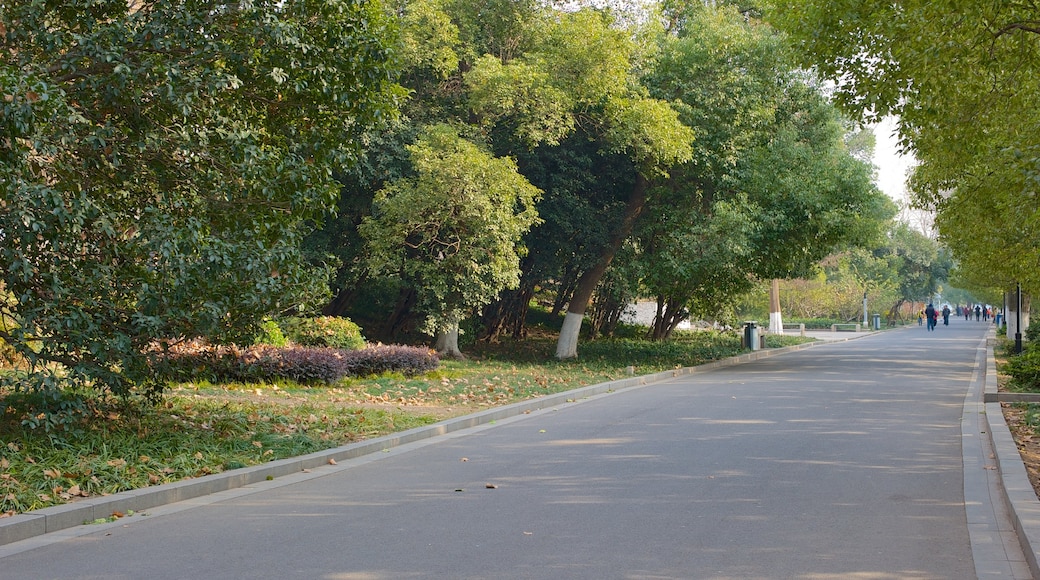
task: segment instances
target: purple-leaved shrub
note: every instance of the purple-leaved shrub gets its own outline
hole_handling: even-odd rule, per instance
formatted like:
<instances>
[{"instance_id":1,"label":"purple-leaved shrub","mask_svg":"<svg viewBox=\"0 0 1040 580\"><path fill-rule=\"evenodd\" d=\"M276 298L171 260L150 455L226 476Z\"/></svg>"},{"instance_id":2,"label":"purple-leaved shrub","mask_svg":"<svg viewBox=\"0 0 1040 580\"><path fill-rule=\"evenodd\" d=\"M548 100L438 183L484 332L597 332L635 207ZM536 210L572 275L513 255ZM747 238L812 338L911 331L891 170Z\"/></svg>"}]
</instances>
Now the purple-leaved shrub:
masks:
<instances>
[{"instance_id":1,"label":"purple-leaved shrub","mask_svg":"<svg viewBox=\"0 0 1040 580\"><path fill-rule=\"evenodd\" d=\"M349 376L364 376L389 372L398 372L407 376L415 376L435 369L440 365L437 353L429 348L395 345L378 345L359 350L349 350L325 347L290 346L281 348L268 345L260 345L247 348L208 345L198 341L185 341L169 348L165 353L155 350L154 363L163 376L176 381L187 381L205 379L213 381L245 381L287 379L305 383L322 382L333 382Z\"/></svg>"},{"instance_id":2,"label":"purple-leaved shrub","mask_svg":"<svg viewBox=\"0 0 1040 580\"><path fill-rule=\"evenodd\" d=\"M349 370L349 374L353 376L362 376L392 372L399 372L407 376L415 376L436 369L439 365L439 358L436 352L430 348L395 345L376 345L360 350L347 352L345 356Z\"/></svg>"}]
</instances>

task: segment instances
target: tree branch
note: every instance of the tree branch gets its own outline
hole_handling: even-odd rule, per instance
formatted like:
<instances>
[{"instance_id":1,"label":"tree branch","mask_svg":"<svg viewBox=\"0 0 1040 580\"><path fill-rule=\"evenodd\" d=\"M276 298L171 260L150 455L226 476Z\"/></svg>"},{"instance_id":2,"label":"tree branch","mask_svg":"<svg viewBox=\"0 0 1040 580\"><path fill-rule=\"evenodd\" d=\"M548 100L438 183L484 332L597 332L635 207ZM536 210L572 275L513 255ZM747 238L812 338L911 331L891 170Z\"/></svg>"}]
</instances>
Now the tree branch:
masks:
<instances>
[{"instance_id":1,"label":"tree branch","mask_svg":"<svg viewBox=\"0 0 1040 580\"><path fill-rule=\"evenodd\" d=\"M1004 35L1012 33L1014 31L1019 30L1040 35L1040 21L1021 21L1008 24L996 32L995 38L998 38Z\"/></svg>"}]
</instances>

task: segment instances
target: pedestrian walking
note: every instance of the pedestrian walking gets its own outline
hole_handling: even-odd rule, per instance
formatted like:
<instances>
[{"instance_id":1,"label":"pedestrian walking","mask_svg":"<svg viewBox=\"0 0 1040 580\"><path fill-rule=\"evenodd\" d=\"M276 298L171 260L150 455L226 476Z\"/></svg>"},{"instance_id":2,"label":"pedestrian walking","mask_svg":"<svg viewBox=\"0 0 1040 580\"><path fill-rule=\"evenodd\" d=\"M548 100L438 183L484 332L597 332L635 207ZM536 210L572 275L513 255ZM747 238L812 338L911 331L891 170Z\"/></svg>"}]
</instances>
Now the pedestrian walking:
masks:
<instances>
[{"instance_id":1,"label":"pedestrian walking","mask_svg":"<svg viewBox=\"0 0 1040 580\"><path fill-rule=\"evenodd\" d=\"M925 314L927 321L927 331L933 331L937 323L937 312L933 305L934 304L929 303L925 310Z\"/></svg>"},{"instance_id":2,"label":"pedestrian walking","mask_svg":"<svg viewBox=\"0 0 1040 580\"><path fill-rule=\"evenodd\" d=\"M949 326L949 321L951 313L951 309L950 309L949 305L944 305L942 311L942 315L944 323L944 326Z\"/></svg>"}]
</instances>

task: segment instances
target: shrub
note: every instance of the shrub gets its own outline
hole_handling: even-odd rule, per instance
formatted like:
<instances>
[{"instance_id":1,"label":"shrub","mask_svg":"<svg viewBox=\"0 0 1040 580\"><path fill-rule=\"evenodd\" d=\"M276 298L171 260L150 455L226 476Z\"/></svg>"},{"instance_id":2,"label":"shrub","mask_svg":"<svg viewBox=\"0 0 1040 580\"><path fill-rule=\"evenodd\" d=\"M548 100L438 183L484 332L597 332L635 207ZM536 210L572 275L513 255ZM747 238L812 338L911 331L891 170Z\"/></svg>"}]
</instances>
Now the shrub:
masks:
<instances>
[{"instance_id":1,"label":"shrub","mask_svg":"<svg viewBox=\"0 0 1040 580\"><path fill-rule=\"evenodd\" d=\"M304 383L313 382L333 382L348 375L349 366L345 356L352 351L321 347L297 347L279 348L261 346L249 349L240 356L241 366L246 376L239 377L246 380L253 379L285 378Z\"/></svg>"},{"instance_id":2,"label":"shrub","mask_svg":"<svg viewBox=\"0 0 1040 580\"><path fill-rule=\"evenodd\" d=\"M346 318L326 316L311 318L291 318L283 320L283 328L287 338L293 342L302 346L325 347L352 350L364 348L365 340L358 325Z\"/></svg>"},{"instance_id":3,"label":"shrub","mask_svg":"<svg viewBox=\"0 0 1040 580\"><path fill-rule=\"evenodd\" d=\"M1040 347L1032 347L1024 349L1021 354L1009 357L1007 363L1004 368L1004 372L1011 377L1014 387L1019 390L1040 390Z\"/></svg>"},{"instance_id":4,"label":"shrub","mask_svg":"<svg viewBox=\"0 0 1040 580\"><path fill-rule=\"evenodd\" d=\"M244 350L231 346L212 346L199 341L187 341L170 347L165 355L159 353L155 358L156 369L168 380L187 382L202 379L213 381L249 381L277 379L288 379L303 383L322 382L333 382L348 376L362 376L387 372L399 372L407 376L414 376L437 368L440 362L436 352L424 347L394 346L379 345L359 350L349 350L326 347L293 346L280 348L268 345L257 345Z\"/></svg>"},{"instance_id":5,"label":"shrub","mask_svg":"<svg viewBox=\"0 0 1040 580\"><path fill-rule=\"evenodd\" d=\"M254 340L254 345L266 345L278 347L287 347L289 342L283 333L277 322L273 320L265 320L261 326L260 332Z\"/></svg>"},{"instance_id":6,"label":"shrub","mask_svg":"<svg viewBox=\"0 0 1040 580\"><path fill-rule=\"evenodd\" d=\"M1030 323L1024 332L1024 336L1028 341L1033 342L1040 341L1040 316L1036 319L1031 319Z\"/></svg>"},{"instance_id":7,"label":"shrub","mask_svg":"<svg viewBox=\"0 0 1040 580\"><path fill-rule=\"evenodd\" d=\"M193 339L174 343L164 352L156 345L152 350L152 363L157 376L167 380L178 381L191 381L205 379L213 381L232 380L242 375L240 360L241 349L233 346L222 346L212 345L201 339Z\"/></svg>"},{"instance_id":8,"label":"shrub","mask_svg":"<svg viewBox=\"0 0 1040 580\"><path fill-rule=\"evenodd\" d=\"M394 345L380 345L350 352L345 356L350 376L362 376L392 372L399 372L407 376L418 375L436 369L439 365L439 358L436 352L429 348Z\"/></svg>"}]
</instances>

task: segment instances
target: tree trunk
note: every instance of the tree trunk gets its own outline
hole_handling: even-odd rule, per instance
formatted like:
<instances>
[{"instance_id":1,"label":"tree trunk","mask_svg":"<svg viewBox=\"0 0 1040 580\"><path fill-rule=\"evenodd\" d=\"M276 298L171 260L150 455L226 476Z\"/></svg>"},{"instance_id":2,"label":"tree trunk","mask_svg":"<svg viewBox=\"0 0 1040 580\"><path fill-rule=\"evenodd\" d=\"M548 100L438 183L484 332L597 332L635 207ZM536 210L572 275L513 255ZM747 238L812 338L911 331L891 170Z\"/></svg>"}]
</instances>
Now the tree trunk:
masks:
<instances>
[{"instance_id":1,"label":"tree trunk","mask_svg":"<svg viewBox=\"0 0 1040 580\"><path fill-rule=\"evenodd\" d=\"M1016 294L1016 289L1012 288L1007 294L1007 306L1006 310L1007 314L1006 326L1007 330L1006 335L1009 340L1016 340L1016 334L1021 333L1022 340L1026 339L1026 330L1029 326L1030 314L1030 296L1022 292L1021 299L1021 312L1018 311L1018 298Z\"/></svg>"},{"instance_id":2,"label":"tree trunk","mask_svg":"<svg viewBox=\"0 0 1040 580\"><path fill-rule=\"evenodd\" d=\"M394 311L386 322L384 335L388 342L394 340L410 316L412 308L417 300L417 293L412 288L402 288L396 305Z\"/></svg>"},{"instance_id":3,"label":"tree trunk","mask_svg":"<svg viewBox=\"0 0 1040 580\"><path fill-rule=\"evenodd\" d=\"M783 335L783 323L780 305L780 298L779 279L773 279L771 284L770 293L770 309L769 332L775 335Z\"/></svg>"},{"instance_id":4,"label":"tree trunk","mask_svg":"<svg viewBox=\"0 0 1040 580\"><path fill-rule=\"evenodd\" d=\"M441 357L461 360L466 358L460 350L458 345L459 329L459 324L455 321L449 330L443 331L436 336L434 348Z\"/></svg>"},{"instance_id":5,"label":"tree trunk","mask_svg":"<svg viewBox=\"0 0 1040 580\"><path fill-rule=\"evenodd\" d=\"M560 282L551 313L555 317L561 312L571 298L578 280L577 274L578 268L574 266L568 266L565 270Z\"/></svg>"},{"instance_id":6,"label":"tree trunk","mask_svg":"<svg viewBox=\"0 0 1040 580\"><path fill-rule=\"evenodd\" d=\"M499 299L484 308L481 315L482 329L478 340L489 342L496 342L504 334L508 334L517 339L526 338L526 318L529 310L530 302L534 296L536 287L543 281L536 278L532 271L532 260L528 256L521 264L521 275L518 290L506 290L500 293Z\"/></svg>"},{"instance_id":7,"label":"tree trunk","mask_svg":"<svg viewBox=\"0 0 1040 580\"><path fill-rule=\"evenodd\" d=\"M567 312L558 342L556 355L558 359L577 358L577 346L581 323L595 290L613 259L632 231L646 204L649 183L643 175L637 174L635 183L629 197L620 225L613 235L610 242L604 249L593 268L584 272L578 280L577 285L568 305Z\"/></svg>"}]
</instances>

